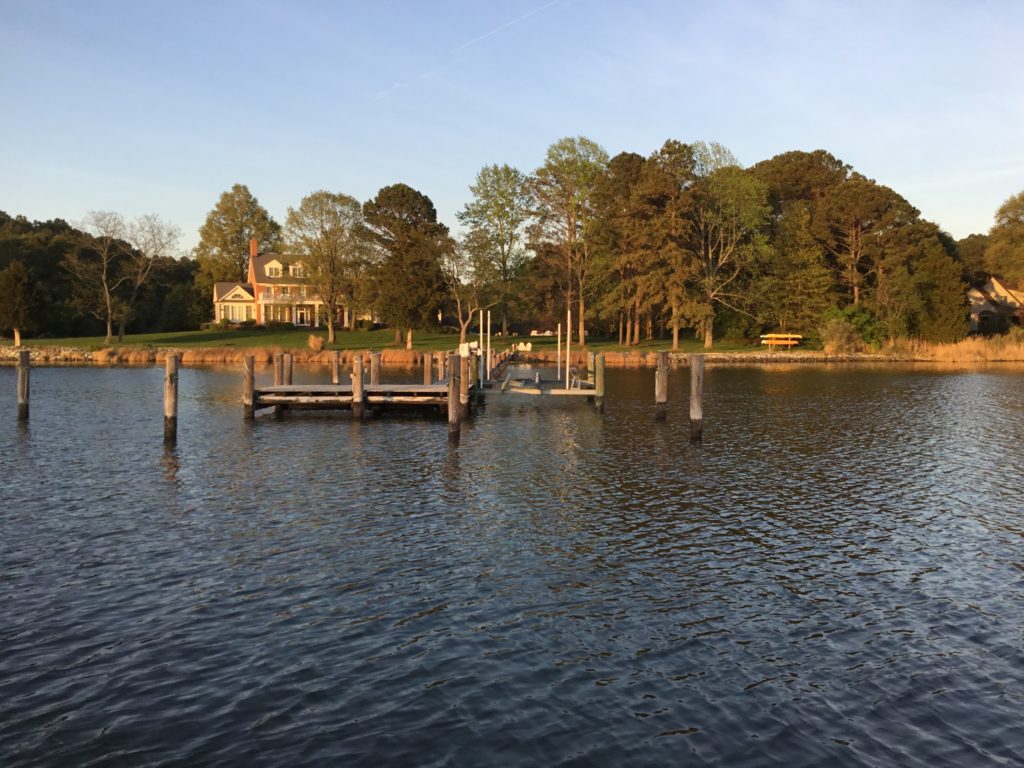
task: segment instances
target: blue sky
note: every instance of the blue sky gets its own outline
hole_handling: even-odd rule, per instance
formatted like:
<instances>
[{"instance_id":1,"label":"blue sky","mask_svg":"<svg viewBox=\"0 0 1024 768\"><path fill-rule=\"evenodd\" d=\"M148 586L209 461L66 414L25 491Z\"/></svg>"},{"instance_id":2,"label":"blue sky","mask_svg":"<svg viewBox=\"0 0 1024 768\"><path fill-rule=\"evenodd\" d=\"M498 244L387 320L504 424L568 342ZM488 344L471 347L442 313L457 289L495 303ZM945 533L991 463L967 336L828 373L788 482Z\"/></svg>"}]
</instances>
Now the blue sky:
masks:
<instances>
[{"instance_id":1,"label":"blue sky","mask_svg":"<svg viewBox=\"0 0 1024 768\"><path fill-rule=\"evenodd\" d=\"M581 1L473 2L203 2L0 0L0 210L37 219L80 220L89 209L113 209L130 216L153 211L181 226L187 248L217 197L237 181L246 184L278 221L307 193L324 188L367 200L383 185L404 181L432 198L442 219L452 227L478 169L486 164L507 162L529 173L541 163L548 145L566 135L587 135L613 154L625 150L647 154L668 139L722 141L747 165L788 150L825 148L868 176L892 187L955 237L989 229L997 206L1024 187L1024 2L957 2L785 2Z\"/></svg>"}]
</instances>

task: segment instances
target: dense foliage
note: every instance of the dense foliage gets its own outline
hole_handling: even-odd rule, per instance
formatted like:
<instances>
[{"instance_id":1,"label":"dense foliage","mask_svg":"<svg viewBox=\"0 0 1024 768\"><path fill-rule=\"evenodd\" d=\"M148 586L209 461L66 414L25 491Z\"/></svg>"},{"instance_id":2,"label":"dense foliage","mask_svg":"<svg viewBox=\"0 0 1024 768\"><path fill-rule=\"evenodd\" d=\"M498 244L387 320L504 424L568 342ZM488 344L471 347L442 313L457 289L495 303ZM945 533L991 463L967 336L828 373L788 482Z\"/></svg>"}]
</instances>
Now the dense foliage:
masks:
<instances>
[{"instance_id":1,"label":"dense foliage","mask_svg":"<svg viewBox=\"0 0 1024 768\"><path fill-rule=\"evenodd\" d=\"M464 231L453 239L427 195L401 183L386 186L364 205L341 193L315 192L290 211L282 229L242 183L222 194L202 226L194 258L171 258L168 245L177 233L154 217L126 224L113 212L92 212L78 228L63 221L34 222L0 213L0 330L42 335L68 335L189 329L212 319L211 286L216 280L245 280L251 237L263 251L282 250L305 260L335 319L369 312L411 339L412 329L447 324L464 334L478 308L495 307L504 332L554 328L572 310L574 335L616 336L625 346L691 331L711 347L716 338L756 340L759 333L779 331L877 344L904 337L953 342L967 332L966 289L996 275L1012 283L1024 281L1024 192L1004 202L989 233L954 241L895 191L870 180L824 150L787 152L744 169L721 144L670 140L648 157L627 151L613 156L582 135L555 141L532 176L507 165L489 165L480 170L457 217Z\"/></svg>"}]
</instances>

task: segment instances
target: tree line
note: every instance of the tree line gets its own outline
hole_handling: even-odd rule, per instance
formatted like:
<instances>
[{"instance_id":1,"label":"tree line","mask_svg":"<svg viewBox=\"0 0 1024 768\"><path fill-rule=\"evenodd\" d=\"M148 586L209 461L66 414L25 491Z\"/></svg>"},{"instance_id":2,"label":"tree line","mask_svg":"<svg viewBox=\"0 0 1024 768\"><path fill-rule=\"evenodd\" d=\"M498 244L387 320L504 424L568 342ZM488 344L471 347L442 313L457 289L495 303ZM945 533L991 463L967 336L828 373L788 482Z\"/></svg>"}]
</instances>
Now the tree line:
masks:
<instances>
[{"instance_id":1,"label":"tree line","mask_svg":"<svg viewBox=\"0 0 1024 768\"><path fill-rule=\"evenodd\" d=\"M1024 282L1024 192L1004 202L989 233L955 241L896 192L867 178L824 150L786 152L744 169L722 144L669 140L649 156L624 151L613 157L585 136L555 141L532 174L498 163L481 168L469 190L471 198L456 215L462 230L457 237L440 221L430 197L402 183L386 186L365 203L341 192L317 191L305 196L280 225L242 183L223 193L207 216L192 258L172 258L178 230L153 215L128 223L112 212L92 212L78 229L60 221L34 223L0 214L0 326L56 335L105 329L106 334L192 328L211 317L214 282L247 280L250 238L264 250L303 260L312 286L323 300L330 341L344 306L350 318L371 311L411 345L413 329L447 325L465 337L480 309L494 309L503 333L553 327L572 310L575 337L610 336L625 345L695 333L709 349L717 338L752 340L767 330L816 335L837 323L871 344L910 336L932 341L959 340L967 331L966 288L993 275Z\"/></svg>"}]
</instances>

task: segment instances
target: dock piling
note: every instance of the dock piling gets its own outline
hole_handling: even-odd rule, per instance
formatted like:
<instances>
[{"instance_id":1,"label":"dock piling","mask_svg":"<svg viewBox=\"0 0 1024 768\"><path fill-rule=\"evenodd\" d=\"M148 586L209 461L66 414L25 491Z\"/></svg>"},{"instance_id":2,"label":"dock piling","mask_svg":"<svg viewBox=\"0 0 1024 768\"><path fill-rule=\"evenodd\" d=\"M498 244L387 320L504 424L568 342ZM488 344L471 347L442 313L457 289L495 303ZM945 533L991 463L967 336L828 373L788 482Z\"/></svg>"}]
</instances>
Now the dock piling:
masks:
<instances>
[{"instance_id":1,"label":"dock piling","mask_svg":"<svg viewBox=\"0 0 1024 768\"><path fill-rule=\"evenodd\" d=\"M378 385L380 382L381 352L375 352L371 351L370 356L370 385Z\"/></svg>"},{"instance_id":2,"label":"dock piling","mask_svg":"<svg viewBox=\"0 0 1024 768\"><path fill-rule=\"evenodd\" d=\"M164 444L172 444L176 442L178 391L178 356L174 354L167 354L165 364L164 395Z\"/></svg>"},{"instance_id":3,"label":"dock piling","mask_svg":"<svg viewBox=\"0 0 1024 768\"><path fill-rule=\"evenodd\" d=\"M337 386L340 382L340 351L334 350L332 357L332 383Z\"/></svg>"},{"instance_id":4,"label":"dock piling","mask_svg":"<svg viewBox=\"0 0 1024 768\"><path fill-rule=\"evenodd\" d=\"M468 356L465 357L459 356L459 389L460 419L466 418L469 410L470 360Z\"/></svg>"},{"instance_id":5,"label":"dock piling","mask_svg":"<svg viewBox=\"0 0 1024 768\"><path fill-rule=\"evenodd\" d=\"M18 421L29 421L30 375L30 354L28 350L22 350L18 352L17 375L17 385Z\"/></svg>"},{"instance_id":6,"label":"dock piling","mask_svg":"<svg viewBox=\"0 0 1024 768\"><path fill-rule=\"evenodd\" d=\"M428 386L433 383L433 357L431 352L423 352L423 384Z\"/></svg>"},{"instance_id":7,"label":"dock piling","mask_svg":"<svg viewBox=\"0 0 1024 768\"><path fill-rule=\"evenodd\" d=\"M293 382L293 354L289 353L283 355L284 363L284 379L283 383L290 386Z\"/></svg>"},{"instance_id":8,"label":"dock piling","mask_svg":"<svg viewBox=\"0 0 1024 768\"><path fill-rule=\"evenodd\" d=\"M655 419L660 421L664 420L666 416L668 397L668 372L669 368L667 351L659 351L657 354L657 366L655 374Z\"/></svg>"},{"instance_id":9,"label":"dock piling","mask_svg":"<svg viewBox=\"0 0 1024 768\"><path fill-rule=\"evenodd\" d=\"M690 367L690 436L691 442L702 442L703 412L702 402L704 369L704 354L691 354L689 357Z\"/></svg>"},{"instance_id":10,"label":"dock piling","mask_svg":"<svg viewBox=\"0 0 1024 768\"><path fill-rule=\"evenodd\" d=\"M243 411L245 420L251 420L255 418L254 397L255 384L254 365L254 356L248 355L243 358L244 371L243 382Z\"/></svg>"},{"instance_id":11,"label":"dock piling","mask_svg":"<svg viewBox=\"0 0 1024 768\"><path fill-rule=\"evenodd\" d=\"M274 386L282 386L284 379L284 372L283 353L275 353L273 357L274 379Z\"/></svg>"},{"instance_id":12,"label":"dock piling","mask_svg":"<svg viewBox=\"0 0 1024 768\"><path fill-rule=\"evenodd\" d=\"M594 404L598 413L604 413L605 403L605 358L604 353L598 353L595 358L595 376L594 380L595 386Z\"/></svg>"},{"instance_id":13,"label":"dock piling","mask_svg":"<svg viewBox=\"0 0 1024 768\"><path fill-rule=\"evenodd\" d=\"M449 373L447 394L448 398L448 418L449 438L455 441L459 439L460 419L460 408L459 397L460 393L459 376L459 367L454 353L449 353L448 358L448 369Z\"/></svg>"},{"instance_id":14,"label":"dock piling","mask_svg":"<svg viewBox=\"0 0 1024 768\"><path fill-rule=\"evenodd\" d=\"M363 401L364 397L363 386L363 360L361 354L357 354L353 359L352 388L352 408L353 418L357 419L361 419L363 411Z\"/></svg>"}]
</instances>

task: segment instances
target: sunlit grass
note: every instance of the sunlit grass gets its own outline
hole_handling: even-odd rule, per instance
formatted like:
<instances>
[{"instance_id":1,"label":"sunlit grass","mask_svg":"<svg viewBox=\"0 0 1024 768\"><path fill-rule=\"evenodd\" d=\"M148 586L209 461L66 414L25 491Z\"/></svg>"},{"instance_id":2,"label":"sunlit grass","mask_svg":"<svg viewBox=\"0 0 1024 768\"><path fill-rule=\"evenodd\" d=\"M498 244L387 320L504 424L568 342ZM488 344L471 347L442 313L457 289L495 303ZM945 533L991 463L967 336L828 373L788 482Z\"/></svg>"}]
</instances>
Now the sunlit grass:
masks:
<instances>
[{"instance_id":1,"label":"sunlit grass","mask_svg":"<svg viewBox=\"0 0 1024 768\"><path fill-rule=\"evenodd\" d=\"M111 346L135 347L140 346L186 348L277 347L285 349L306 349L311 335L326 339L326 329L283 329L243 328L126 335L123 344L105 345L103 336L57 338L23 339L25 346L54 346L96 350ZM397 344L393 329L378 329L370 331L337 331L335 344L325 345L324 349L405 349L404 335ZM671 339L644 340L638 346L622 347L615 338L588 338L587 349L594 351L614 351L631 350L644 352L671 350ZM422 350L452 349L458 342L458 334L433 331L415 331L413 349ZM556 351L559 342L555 336L510 336L505 338L492 336L492 348L502 349L513 343L531 343L534 351ZM758 346L720 340L714 347L714 351L755 351ZM702 340L691 337L680 340L679 352L696 353L705 351ZM470 334L469 341L477 340L479 336ZM2 343L9 346L12 342L5 338ZM572 346L578 349L578 342Z\"/></svg>"}]
</instances>

